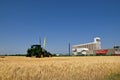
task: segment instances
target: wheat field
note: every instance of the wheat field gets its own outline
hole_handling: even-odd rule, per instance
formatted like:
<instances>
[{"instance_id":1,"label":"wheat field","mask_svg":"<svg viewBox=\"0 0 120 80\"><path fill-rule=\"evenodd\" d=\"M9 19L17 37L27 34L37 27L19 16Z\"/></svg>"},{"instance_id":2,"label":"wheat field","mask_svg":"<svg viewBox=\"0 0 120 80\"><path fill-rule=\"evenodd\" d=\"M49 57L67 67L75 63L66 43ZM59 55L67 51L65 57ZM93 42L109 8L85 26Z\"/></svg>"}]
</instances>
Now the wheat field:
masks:
<instances>
[{"instance_id":1,"label":"wheat field","mask_svg":"<svg viewBox=\"0 0 120 80\"><path fill-rule=\"evenodd\" d=\"M4 58L2 56L0 59L0 80L108 80L108 79L107 77L111 76L109 75L120 73L120 57L118 56L98 56L80 57L60 57L42 58L37 58L19 57L14 57L8 56ZM117 78L116 80L120 80L120 79ZM113 80L114 79L110 79L109 80Z\"/></svg>"}]
</instances>

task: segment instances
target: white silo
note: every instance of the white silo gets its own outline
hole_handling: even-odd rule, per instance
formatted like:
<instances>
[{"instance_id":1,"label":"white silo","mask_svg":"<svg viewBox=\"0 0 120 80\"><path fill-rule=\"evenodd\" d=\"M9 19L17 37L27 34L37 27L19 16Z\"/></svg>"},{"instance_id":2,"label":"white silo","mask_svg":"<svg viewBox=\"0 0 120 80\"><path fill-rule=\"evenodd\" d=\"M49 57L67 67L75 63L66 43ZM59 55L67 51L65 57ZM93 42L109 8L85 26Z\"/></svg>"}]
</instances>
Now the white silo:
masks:
<instances>
[{"instance_id":1,"label":"white silo","mask_svg":"<svg viewBox=\"0 0 120 80\"><path fill-rule=\"evenodd\" d=\"M101 49L101 39L99 37L95 37L97 38L94 38L94 42L96 45L96 49L99 49L97 50Z\"/></svg>"}]
</instances>

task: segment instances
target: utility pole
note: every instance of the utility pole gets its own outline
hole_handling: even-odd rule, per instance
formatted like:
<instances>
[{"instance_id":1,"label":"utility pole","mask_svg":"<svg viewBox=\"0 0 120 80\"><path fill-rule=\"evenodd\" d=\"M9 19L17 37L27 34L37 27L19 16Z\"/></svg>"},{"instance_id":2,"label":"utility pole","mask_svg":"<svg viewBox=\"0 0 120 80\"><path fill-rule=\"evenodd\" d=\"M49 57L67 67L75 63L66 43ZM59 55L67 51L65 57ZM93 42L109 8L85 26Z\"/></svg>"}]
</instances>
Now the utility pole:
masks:
<instances>
[{"instance_id":1,"label":"utility pole","mask_svg":"<svg viewBox=\"0 0 120 80\"><path fill-rule=\"evenodd\" d=\"M69 55L70 57L70 42L68 45Z\"/></svg>"},{"instance_id":2,"label":"utility pole","mask_svg":"<svg viewBox=\"0 0 120 80\"><path fill-rule=\"evenodd\" d=\"M39 37L39 42L42 47L41 42L41 37Z\"/></svg>"},{"instance_id":3,"label":"utility pole","mask_svg":"<svg viewBox=\"0 0 120 80\"><path fill-rule=\"evenodd\" d=\"M44 37L44 43L43 44L45 50L46 47L46 37Z\"/></svg>"}]
</instances>

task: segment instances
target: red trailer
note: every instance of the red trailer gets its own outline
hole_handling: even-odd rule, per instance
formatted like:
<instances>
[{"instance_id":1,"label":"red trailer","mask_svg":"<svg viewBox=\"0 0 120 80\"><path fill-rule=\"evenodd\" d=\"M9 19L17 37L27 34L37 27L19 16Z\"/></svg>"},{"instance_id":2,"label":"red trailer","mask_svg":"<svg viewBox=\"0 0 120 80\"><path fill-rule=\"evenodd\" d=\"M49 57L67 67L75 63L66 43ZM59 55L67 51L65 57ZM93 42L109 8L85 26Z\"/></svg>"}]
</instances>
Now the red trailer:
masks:
<instances>
[{"instance_id":1,"label":"red trailer","mask_svg":"<svg viewBox=\"0 0 120 80\"><path fill-rule=\"evenodd\" d=\"M108 51L107 49L104 49L100 50L96 50L96 55L106 55Z\"/></svg>"}]
</instances>

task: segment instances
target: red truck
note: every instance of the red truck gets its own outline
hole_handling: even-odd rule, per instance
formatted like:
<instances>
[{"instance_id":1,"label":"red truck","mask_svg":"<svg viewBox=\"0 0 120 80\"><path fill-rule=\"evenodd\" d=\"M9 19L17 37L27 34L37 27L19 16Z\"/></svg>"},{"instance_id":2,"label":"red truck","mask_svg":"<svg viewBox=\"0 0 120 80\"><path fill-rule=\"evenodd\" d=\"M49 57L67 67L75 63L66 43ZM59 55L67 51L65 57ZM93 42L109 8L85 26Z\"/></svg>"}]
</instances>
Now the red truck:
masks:
<instances>
[{"instance_id":1,"label":"red truck","mask_svg":"<svg viewBox=\"0 0 120 80\"><path fill-rule=\"evenodd\" d=\"M104 49L100 50L96 50L96 55L106 55L108 51L107 49Z\"/></svg>"}]
</instances>

